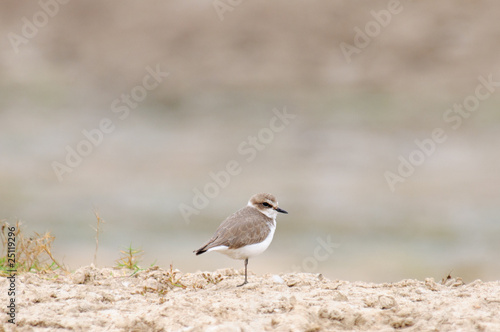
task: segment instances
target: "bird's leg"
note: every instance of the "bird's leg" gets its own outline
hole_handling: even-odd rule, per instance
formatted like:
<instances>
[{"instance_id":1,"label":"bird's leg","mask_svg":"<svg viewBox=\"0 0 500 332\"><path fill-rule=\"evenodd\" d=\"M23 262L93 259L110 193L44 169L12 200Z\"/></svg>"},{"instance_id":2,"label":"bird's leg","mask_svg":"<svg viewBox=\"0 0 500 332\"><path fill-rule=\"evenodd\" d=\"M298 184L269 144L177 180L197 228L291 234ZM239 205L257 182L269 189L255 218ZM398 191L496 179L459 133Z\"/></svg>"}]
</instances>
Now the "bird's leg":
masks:
<instances>
[{"instance_id":1,"label":"bird's leg","mask_svg":"<svg viewBox=\"0 0 500 332\"><path fill-rule=\"evenodd\" d=\"M246 258L245 261L245 279L243 283L237 286L238 287L240 287L248 283L247 278L247 272L248 258Z\"/></svg>"}]
</instances>

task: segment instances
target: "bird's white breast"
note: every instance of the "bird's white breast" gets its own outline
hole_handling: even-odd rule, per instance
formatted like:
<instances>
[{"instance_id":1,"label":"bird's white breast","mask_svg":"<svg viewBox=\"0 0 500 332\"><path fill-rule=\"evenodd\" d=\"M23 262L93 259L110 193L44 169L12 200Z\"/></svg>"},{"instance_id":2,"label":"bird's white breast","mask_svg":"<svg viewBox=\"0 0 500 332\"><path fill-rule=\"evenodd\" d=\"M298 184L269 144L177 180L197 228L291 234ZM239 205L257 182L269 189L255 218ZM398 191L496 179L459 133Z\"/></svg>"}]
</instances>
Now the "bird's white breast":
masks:
<instances>
[{"instance_id":1,"label":"bird's white breast","mask_svg":"<svg viewBox=\"0 0 500 332\"><path fill-rule=\"evenodd\" d=\"M264 252L268 247L272 241L276 228L276 222L274 221L272 225L270 225L270 231L268 235L265 240L259 243L251 244L242 247L237 249L230 249L226 246L218 246L210 249L207 251L217 251L221 253L225 254L234 259L244 259L256 256Z\"/></svg>"}]
</instances>

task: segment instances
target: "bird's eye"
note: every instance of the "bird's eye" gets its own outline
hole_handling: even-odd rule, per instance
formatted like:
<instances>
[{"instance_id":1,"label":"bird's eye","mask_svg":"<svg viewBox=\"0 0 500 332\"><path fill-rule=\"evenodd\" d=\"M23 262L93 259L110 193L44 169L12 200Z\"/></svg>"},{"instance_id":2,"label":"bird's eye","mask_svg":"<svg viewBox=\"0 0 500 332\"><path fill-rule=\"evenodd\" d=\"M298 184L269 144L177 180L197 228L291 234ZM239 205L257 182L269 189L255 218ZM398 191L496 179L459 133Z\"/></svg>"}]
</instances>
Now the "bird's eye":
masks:
<instances>
[{"instance_id":1,"label":"bird's eye","mask_svg":"<svg viewBox=\"0 0 500 332\"><path fill-rule=\"evenodd\" d=\"M269 203L265 202L263 204L262 202L263 206L268 207L270 208L271 206Z\"/></svg>"}]
</instances>

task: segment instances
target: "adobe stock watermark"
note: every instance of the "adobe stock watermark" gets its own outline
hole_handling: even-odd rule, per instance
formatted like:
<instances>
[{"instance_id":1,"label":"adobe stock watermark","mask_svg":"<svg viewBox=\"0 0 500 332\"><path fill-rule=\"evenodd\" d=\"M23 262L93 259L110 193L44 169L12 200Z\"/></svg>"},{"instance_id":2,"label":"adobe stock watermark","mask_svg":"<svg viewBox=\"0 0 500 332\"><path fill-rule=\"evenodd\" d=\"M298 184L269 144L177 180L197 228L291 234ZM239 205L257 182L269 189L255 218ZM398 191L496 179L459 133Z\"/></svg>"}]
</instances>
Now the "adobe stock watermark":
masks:
<instances>
[{"instance_id":1,"label":"adobe stock watermark","mask_svg":"<svg viewBox=\"0 0 500 332\"><path fill-rule=\"evenodd\" d=\"M407 157L400 155L398 158L399 164L396 171L385 171L384 176L391 192L395 192L397 183L403 183L415 173L417 167L423 165L425 161L435 153L439 145L447 141L448 137L446 130L440 127L436 127L432 131L429 137L421 140L417 139L415 141L416 148L409 153ZM463 124L464 120L468 119L479 108L480 104L491 96L500 86L500 81L494 81L492 73L485 78L483 75L478 77L479 84L477 84L473 94L467 95L461 103L456 103L442 114L444 123L450 126L452 130L457 131Z\"/></svg>"},{"instance_id":2,"label":"adobe stock watermark","mask_svg":"<svg viewBox=\"0 0 500 332\"><path fill-rule=\"evenodd\" d=\"M81 165L85 157L87 157L93 152L95 148L101 145L106 135L113 133L117 127L115 123L111 118L105 117L99 121L97 127L90 129L84 129L81 131L83 138L77 143L73 147L69 145L65 146L66 156L63 162L55 161L51 163L52 169L60 183L64 180L63 175L72 173L74 169ZM115 99L111 102L110 109L119 120L124 120L129 117L131 110L136 109L141 102L145 100L149 93L160 85L170 73L162 71L158 63L155 68L148 66L145 69L147 73L143 78L141 84L135 86L127 93L122 93L120 97Z\"/></svg>"},{"instance_id":3,"label":"adobe stock watermark","mask_svg":"<svg viewBox=\"0 0 500 332\"><path fill-rule=\"evenodd\" d=\"M220 21L224 21L224 16L227 12L231 12L243 2L243 0L213 0L212 4L215 11Z\"/></svg>"},{"instance_id":4,"label":"adobe stock watermark","mask_svg":"<svg viewBox=\"0 0 500 332\"><path fill-rule=\"evenodd\" d=\"M31 19L25 16L21 18L22 25L20 33L9 32L7 37L16 55L20 52L19 47L29 43L29 41L36 37L41 29L48 25L51 19L59 13L61 5L65 5L71 0L39 0L38 2L40 9L32 15Z\"/></svg>"},{"instance_id":5,"label":"adobe stock watermark","mask_svg":"<svg viewBox=\"0 0 500 332\"><path fill-rule=\"evenodd\" d=\"M403 6L399 0L389 0L385 9L379 10L380 11L371 10L370 13L373 19L369 21L365 24L364 29L360 29L357 25L354 29L355 34L353 40L353 45L345 42L340 43L339 47L347 62L347 63L351 63L353 54L359 54L371 44L372 40L380 35L384 28L385 28L391 23L393 16L403 12Z\"/></svg>"},{"instance_id":6,"label":"adobe stock watermark","mask_svg":"<svg viewBox=\"0 0 500 332\"><path fill-rule=\"evenodd\" d=\"M318 236L316 239L317 244L311 256L306 257L302 260L301 265L292 265L292 270L298 272L303 272L312 273L316 272L321 262L324 262L330 258L333 253L335 249L340 247L340 244L332 242L331 235L328 235L324 238Z\"/></svg>"},{"instance_id":7,"label":"adobe stock watermark","mask_svg":"<svg viewBox=\"0 0 500 332\"><path fill-rule=\"evenodd\" d=\"M8 322L12 324L15 324L17 310L16 303L16 283L17 269L18 263L16 260L17 247L16 245L17 241L16 236L16 226L7 226L7 231L8 229L6 247L7 251L5 259L7 259L4 266L5 270L3 271L10 274L6 275L7 283L9 287L7 293L8 298L7 313L9 317ZM3 225L2 228L3 231Z\"/></svg>"},{"instance_id":8,"label":"adobe stock watermark","mask_svg":"<svg viewBox=\"0 0 500 332\"><path fill-rule=\"evenodd\" d=\"M209 206L210 200L218 196L222 189L227 188L231 181L232 177L239 175L243 170L242 162L235 159L227 161L225 168L216 172L209 172L208 176L211 179L203 185L200 190L198 187L193 188L193 197L190 204L182 203L179 206L179 211L187 225L190 223L190 218L194 215L199 215L201 211ZM273 109L274 116L270 119L267 126L259 130L257 134L253 136L249 136L237 146L236 150L239 156L244 157L244 161L248 164L255 160L259 152L264 150L274 139L276 134L282 132L296 117L296 115L288 113L284 106L283 110Z\"/></svg>"}]
</instances>

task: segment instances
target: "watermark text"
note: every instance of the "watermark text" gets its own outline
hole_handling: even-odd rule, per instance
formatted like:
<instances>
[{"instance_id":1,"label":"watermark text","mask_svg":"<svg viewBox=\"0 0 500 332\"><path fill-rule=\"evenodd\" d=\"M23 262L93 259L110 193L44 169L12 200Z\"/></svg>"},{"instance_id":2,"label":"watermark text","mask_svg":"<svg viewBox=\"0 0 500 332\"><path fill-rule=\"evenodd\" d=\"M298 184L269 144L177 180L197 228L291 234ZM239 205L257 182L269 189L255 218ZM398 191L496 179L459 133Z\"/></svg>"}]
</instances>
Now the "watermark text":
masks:
<instances>
[{"instance_id":1,"label":"watermark text","mask_svg":"<svg viewBox=\"0 0 500 332\"><path fill-rule=\"evenodd\" d=\"M8 227L7 240L7 262L8 270L5 272L9 273L7 277L8 283L7 282L8 288L7 293L8 299L7 310L7 314L9 317L8 322L14 324L15 324L16 314L16 276L17 272L16 263L16 228L12 226Z\"/></svg>"}]
</instances>

